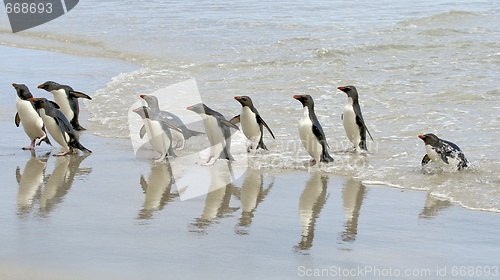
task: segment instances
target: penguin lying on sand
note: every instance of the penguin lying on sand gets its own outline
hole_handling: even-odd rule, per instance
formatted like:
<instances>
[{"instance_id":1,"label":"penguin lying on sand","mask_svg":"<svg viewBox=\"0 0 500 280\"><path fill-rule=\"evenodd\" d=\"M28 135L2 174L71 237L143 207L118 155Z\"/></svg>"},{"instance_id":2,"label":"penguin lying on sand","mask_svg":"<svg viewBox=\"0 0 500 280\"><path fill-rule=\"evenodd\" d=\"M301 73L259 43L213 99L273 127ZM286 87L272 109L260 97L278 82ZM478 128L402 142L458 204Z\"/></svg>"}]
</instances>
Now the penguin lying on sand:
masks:
<instances>
[{"instance_id":1,"label":"penguin lying on sand","mask_svg":"<svg viewBox=\"0 0 500 280\"><path fill-rule=\"evenodd\" d=\"M48 131L51 135L53 139L61 145L65 151L58 154L54 154L54 156L62 156L73 152L75 148L87 152L91 153L91 151L86 148L79 142L76 134L71 125L67 119L62 112L58 109L48 100L44 98L30 98L30 100L34 102L36 108L40 110L40 115Z\"/></svg>"},{"instance_id":2,"label":"penguin lying on sand","mask_svg":"<svg viewBox=\"0 0 500 280\"><path fill-rule=\"evenodd\" d=\"M422 160L421 164L423 166L429 163L431 160L437 163L441 166L447 168L451 168L455 169L460 170L468 166L468 162L464 154L459 147L455 144L445 140L439 138L433 134L426 134L417 136L424 141L427 153Z\"/></svg>"},{"instance_id":3,"label":"penguin lying on sand","mask_svg":"<svg viewBox=\"0 0 500 280\"><path fill-rule=\"evenodd\" d=\"M183 150L185 141L191 137L203 134L202 132L195 131L188 129L181 119L176 115L167 111L162 111L159 107L159 103L157 97L152 95L140 95L141 98L145 100L152 112L158 114L165 119L166 122L179 129L181 131L173 130L172 135L173 139L178 141L182 143L180 147L176 150ZM145 133L145 128L144 125L141 129L141 134Z\"/></svg>"},{"instance_id":4,"label":"penguin lying on sand","mask_svg":"<svg viewBox=\"0 0 500 280\"><path fill-rule=\"evenodd\" d=\"M156 152L160 153L160 157L157 159L155 159L155 162L159 162L163 160L166 156L176 156L172 148L172 135L170 129L175 131L181 133L181 130L172 125L159 115L151 111L148 107L143 106L132 110L134 112L138 114L143 119L144 123L144 127L149 138L149 142L152 147ZM143 138L144 134L140 133L140 137Z\"/></svg>"},{"instance_id":5,"label":"penguin lying on sand","mask_svg":"<svg viewBox=\"0 0 500 280\"><path fill-rule=\"evenodd\" d=\"M52 81L48 81L37 87L43 89L53 94L55 102L60 106L61 110L66 117L70 122L74 130L80 131L85 129L80 125L78 120L79 112L78 98L85 98L91 100L93 99L87 94L75 91L69 86L65 85L61 85Z\"/></svg>"},{"instance_id":6,"label":"penguin lying on sand","mask_svg":"<svg viewBox=\"0 0 500 280\"><path fill-rule=\"evenodd\" d=\"M254 151L260 148L268 150L263 141L263 127L265 126L273 138L274 139L276 138L269 127L259 114L257 110L253 105L251 98L247 96L236 96L235 99L240 102L242 106L242 110L241 114L236 116L231 119L231 122L235 124L241 121L241 127L244 134L251 142L250 146L248 147L247 151L254 150Z\"/></svg>"},{"instance_id":7,"label":"penguin lying on sand","mask_svg":"<svg viewBox=\"0 0 500 280\"><path fill-rule=\"evenodd\" d=\"M364 122L359 104L357 89L353 86L347 86L345 87L338 87L338 89L346 93L348 97L348 102L344 109L342 117L343 123L344 128L349 139L353 143L356 150L360 148L364 150L368 150L366 144L366 133L367 131L373 142L373 139Z\"/></svg>"},{"instance_id":8,"label":"penguin lying on sand","mask_svg":"<svg viewBox=\"0 0 500 280\"><path fill-rule=\"evenodd\" d=\"M327 143L325 135L314 111L314 101L310 95L296 95L292 96L303 104L303 115L299 122L299 135L306 150L313 159L313 163L320 162L333 162L333 158L329 154L327 148Z\"/></svg>"},{"instance_id":9,"label":"penguin lying on sand","mask_svg":"<svg viewBox=\"0 0 500 280\"><path fill-rule=\"evenodd\" d=\"M195 105L187 107L187 109L199 114L203 120L207 136L209 139L211 145L210 152L210 156L204 164L209 165L214 164L217 158L226 159L233 162L234 160L230 153L231 137L230 139L231 133L230 128L239 129L236 125L226 120L222 114L211 109L204 104L199 103Z\"/></svg>"},{"instance_id":10,"label":"penguin lying on sand","mask_svg":"<svg viewBox=\"0 0 500 280\"><path fill-rule=\"evenodd\" d=\"M38 146L44 140L47 144L52 145L51 144L46 134L44 125L43 121L30 98L33 97L29 90L27 86L23 84L15 84L14 82L13 86L17 92L16 102L17 112L15 118L15 123L18 128L21 122L25 132L31 140L30 146L24 147L21 149L26 150L34 150L35 146L36 139L40 139L37 144Z\"/></svg>"}]
</instances>

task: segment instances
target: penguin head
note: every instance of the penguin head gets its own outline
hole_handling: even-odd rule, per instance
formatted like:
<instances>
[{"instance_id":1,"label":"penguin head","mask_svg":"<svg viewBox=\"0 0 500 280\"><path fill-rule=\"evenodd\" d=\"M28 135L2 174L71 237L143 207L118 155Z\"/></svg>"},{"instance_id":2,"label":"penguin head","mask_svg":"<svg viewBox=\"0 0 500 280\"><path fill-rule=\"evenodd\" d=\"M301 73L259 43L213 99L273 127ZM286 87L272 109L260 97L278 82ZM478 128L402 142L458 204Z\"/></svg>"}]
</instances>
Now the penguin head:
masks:
<instances>
[{"instance_id":1,"label":"penguin head","mask_svg":"<svg viewBox=\"0 0 500 280\"><path fill-rule=\"evenodd\" d=\"M423 135L419 135L418 137L423 140L426 145L430 145L434 147L437 147L439 144L439 138L435 135L431 133Z\"/></svg>"},{"instance_id":2,"label":"penguin head","mask_svg":"<svg viewBox=\"0 0 500 280\"><path fill-rule=\"evenodd\" d=\"M42 108L46 110L47 110L54 106L50 103L50 101L45 98L33 98L33 97L29 99L35 104L35 108L39 109Z\"/></svg>"},{"instance_id":3,"label":"penguin head","mask_svg":"<svg viewBox=\"0 0 500 280\"><path fill-rule=\"evenodd\" d=\"M344 87L338 87L338 89L346 93L348 97L350 97L354 100L358 100L358 94L356 89L355 86L346 86Z\"/></svg>"},{"instance_id":4,"label":"penguin head","mask_svg":"<svg viewBox=\"0 0 500 280\"><path fill-rule=\"evenodd\" d=\"M150 95L140 95L141 98L145 100L149 107L150 106L154 105L158 106L158 100L156 96Z\"/></svg>"},{"instance_id":5,"label":"penguin head","mask_svg":"<svg viewBox=\"0 0 500 280\"><path fill-rule=\"evenodd\" d=\"M61 89L61 85L55 82L51 81L46 81L46 82L38 86L38 88L43 89L49 92L53 90L57 90Z\"/></svg>"},{"instance_id":6,"label":"penguin head","mask_svg":"<svg viewBox=\"0 0 500 280\"><path fill-rule=\"evenodd\" d=\"M137 113L140 117L144 119L145 118L149 118L150 114L151 113L149 108L145 106L141 106L141 107L136 108L132 110L132 112Z\"/></svg>"},{"instance_id":7,"label":"penguin head","mask_svg":"<svg viewBox=\"0 0 500 280\"><path fill-rule=\"evenodd\" d=\"M206 114L206 107L203 103L199 103L192 106L188 106L186 109L194 112L200 114Z\"/></svg>"},{"instance_id":8,"label":"penguin head","mask_svg":"<svg viewBox=\"0 0 500 280\"><path fill-rule=\"evenodd\" d=\"M250 107L251 108L253 107L253 103L250 97L248 96L235 96L234 99L240 102L243 107L246 106Z\"/></svg>"},{"instance_id":9,"label":"penguin head","mask_svg":"<svg viewBox=\"0 0 500 280\"><path fill-rule=\"evenodd\" d=\"M23 84L17 84L13 83L12 86L15 88L20 99L24 100L28 100L33 97L29 90L27 86Z\"/></svg>"},{"instance_id":10,"label":"penguin head","mask_svg":"<svg viewBox=\"0 0 500 280\"><path fill-rule=\"evenodd\" d=\"M304 105L302 106L312 107L314 106L314 102L311 96L309 95L294 95L293 98L299 101Z\"/></svg>"}]
</instances>

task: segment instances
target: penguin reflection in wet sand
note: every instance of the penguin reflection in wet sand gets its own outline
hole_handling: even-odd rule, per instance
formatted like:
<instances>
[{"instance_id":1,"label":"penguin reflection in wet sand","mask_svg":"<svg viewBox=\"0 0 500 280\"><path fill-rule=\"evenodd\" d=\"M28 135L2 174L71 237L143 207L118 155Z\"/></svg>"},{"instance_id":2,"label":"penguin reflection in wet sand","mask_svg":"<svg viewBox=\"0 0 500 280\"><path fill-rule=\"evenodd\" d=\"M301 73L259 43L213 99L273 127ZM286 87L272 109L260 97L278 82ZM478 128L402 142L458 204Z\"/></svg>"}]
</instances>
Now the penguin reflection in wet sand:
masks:
<instances>
[{"instance_id":1,"label":"penguin reflection in wet sand","mask_svg":"<svg viewBox=\"0 0 500 280\"><path fill-rule=\"evenodd\" d=\"M294 95L293 98L299 100L303 105L303 115L299 122L299 135L306 150L313 159L312 163L321 162L333 162L333 158L329 154L327 148L327 143L325 135L314 111L314 101L310 95Z\"/></svg>"},{"instance_id":2,"label":"penguin reflection in wet sand","mask_svg":"<svg viewBox=\"0 0 500 280\"><path fill-rule=\"evenodd\" d=\"M62 146L65 152L53 155L56 156L62 156L73 152L75 148L87 152L91 153L91 151L86 148L79 142L76 134L71 125L67 119L61 111L53 106L52 102L44 98L30 98L30 100L34 102L36 108L40 110L40 115L49 133L51 134L52 138Z\"/></svg>"},{"instance_id":3,"label":"penguin reflection in wet sand","mask_svg":"<svg viewBox=\"0 0 500 280\"><path fill-rule=\"evenodd\" d=\"M165 156L175 156L174 152L172 148L172 135L170 129L175 131L180 132L180 130L166 121L165 119L158 114L152 112L150 108L144 106L131 110L136 113L142 118L144 122L144 126L149 139L149 143L156 152L160 153L160 157L157 159L155 159L155 163L164 160ZM144 134L140 131L140 137L143 138Z\"/></svg>"},{"instance_id":4,"label":"penguin reflection in wet sand","mask_svg":"<svg viewBox=\"0 0 500 280\"><path fill-rule=\"evenodd\" d=\"M52 81L48 81L38 86L38 88L43 89L50 92L54 95L54 101L59 105L61 110L66 117L70 122L74 130L80 131L85 129L79 123L78 119L79 111L78 98L85 98L91 100L93 99L87 94L75 91L69 86L65 85L61 85Z\"/></svg>"},{"instance_id":5,"label":"penguin reflection in wet sand","mask_svg":"<svg viewBox=\"0 0 500 280\"><path fill-rule=\"evenodd\" d=\"M247 96L237 96L233 98L240 102L242 106L242 110L241 114L236 116L231 119L231 122L237 124L235 123L241 122L241 127L244 134L251 142L251 143L247 150L249 152L251 150L255 151L259 148L266 150L268 150L263 141L263 127L265 126L273 138L276 139L269 127L261 117L256 109L253 105L251 98Z\"/></svg>"},{"instance_id":6,"label":"penguin reflection in wet sand","mask_svg":"<svg viewBox=\"0 0 500 280\"><path fill-rule=\"evenodd\" d=\"M364 122L359 104L357 89L353 86L347 86L345 87L338 87L338 89L346 93L348 97L348 102L344 109L342 117L343 123L344 128L349 139L353 143L356 150L362 149L367 151L366 140L366 133L367 131L373 142L373 139Z\"/></svg>"},{"instance_id":7,"label":"penguin reflection in wet sand","mask_svg":"<svg viewBox=\"0 0 500 280\"><path fill-rule=\"evenodd\" d=\"M428 164L431 160L437 163L441 166L447 168L451 168L456 170L460 170L468 166L468 162L464 154L459 147L455 144L445 140L439 138L433 134L426 134L417 136L424 141L427 153L422 160L421 164L424 166Z\"/></svg>"},{"instance_id":8,"label":"penguin reflection in wet sand","mask_svg":"<svg viewBox=\"0 0 500 280\"><path fill-rule=\"evenodd\" d=\"M230 139L231 133L230 128L239 129L236 125L226 120L222 114L211 109L204 104L199 103L195 105L187 107L187 109L199 114L202 118L204 123L205 129L211 145L210 152L210 156L204 164L209 165L214 164L217 158L226 159L233 162L234 160L230 153L231 137Z\"/></svg>"},{"instance_id":9,"label":"penguin reflection in wet sand","mask_svg":"<svg viewBox=\"0 0 500 280\"><path fill-rule=\"evenodd\" d=\"M162 111L159 107L159 103L157 97L152 95L140 95L141 98L145 100L152 112L158 114L165 119L166 122L179 129L181 131L173 130L172 132L172 136L174 140L181 142L181 146L176 149L180 150L184 148L185 140L191 137L203 134L202 132L195 131L188 129L181 119L176 115L167 111Z\"/></svg>"},{"instance_id":10,"label":"penguin reflection in wet sand","mask_svg":"<svg viewBox=\"0 0 500 280\"><path fill-rule=\"evenodd\" d=\"M24 147L21 149L26 150L34 150L35 146L36 139L40 139L37 144L38 146L44 140L47 144L52 145L51 144L46 134L44 124L42 119L36 109L34 103L29 99L33 97L29 90L27 86L23 84L15 84L14 82L13 86L17 92L16 102L17 112L15 118L15 123L18 128L21 122L23 127L31 142L30 146Z\"/></svg>"}]
</instances>

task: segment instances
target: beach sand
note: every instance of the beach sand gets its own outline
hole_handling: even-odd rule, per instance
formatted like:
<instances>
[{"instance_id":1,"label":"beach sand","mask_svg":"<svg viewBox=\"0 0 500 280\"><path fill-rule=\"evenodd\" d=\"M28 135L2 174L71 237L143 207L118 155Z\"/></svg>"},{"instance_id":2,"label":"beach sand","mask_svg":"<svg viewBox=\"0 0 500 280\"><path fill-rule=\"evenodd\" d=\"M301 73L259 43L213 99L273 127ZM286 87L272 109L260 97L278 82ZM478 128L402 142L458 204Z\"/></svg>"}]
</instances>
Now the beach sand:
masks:
<instances>
[{"instance_id":1,"label":"beach sand","mask_svg":"<svg viewBox=\"0 0 500 280\"><path fill-rule=\"evenodd\" d=\"M475 275L481 270L484 279L487 266L491 276L498 275L500 252L494 245L500 243L498 232L500 215L466 210L449 202L430 197L426 192L406 191L385 187L365 186L355 179L317 172L271 169L249 170L239 179L206 195L181 202L177 189L168 176L168 165L136 160L130 140L95 136L92 132L101 128L91 122L82 105L81 124L88 129L80 134L81 143L92 151L58 158L45 154L52 150L44 144L38 148L35 157L20 148L30 143L23 130L14 126L15 92L11 83L26 83L37 96L45 94L35 87L49 79L70 84L76 89L90 94L102 87L121 71L131 71L138 66L115 60L74 56L0 46L1 66L0 88L3 98L0 104L0 162L2 186L0 190L0 279L221 279L289 279L320 275L333 277L349 272L351 278L383 278L389 273L402 278L441 278L474 268ZM65 61L64 67L46 62L54 59Z\"/></svg>"}]
</instances>

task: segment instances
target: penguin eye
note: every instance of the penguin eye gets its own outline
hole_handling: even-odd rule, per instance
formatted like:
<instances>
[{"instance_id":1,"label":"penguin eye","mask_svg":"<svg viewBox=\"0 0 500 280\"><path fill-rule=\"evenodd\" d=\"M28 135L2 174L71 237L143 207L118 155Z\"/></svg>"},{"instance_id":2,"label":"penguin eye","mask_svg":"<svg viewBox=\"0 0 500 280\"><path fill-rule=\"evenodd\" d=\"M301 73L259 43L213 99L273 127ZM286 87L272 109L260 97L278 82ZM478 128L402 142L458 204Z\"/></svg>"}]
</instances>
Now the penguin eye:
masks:
<instances>
[{"instance_id":1,"label":"penguin eye","mask_svg":"<svg viewBox=\"0 0 500 280\"><path fill-rule=\"evenodd\" d=\"M242 99L245 101L247 101L247 99L245 98Z\"/></svg>"}]
</instances>

